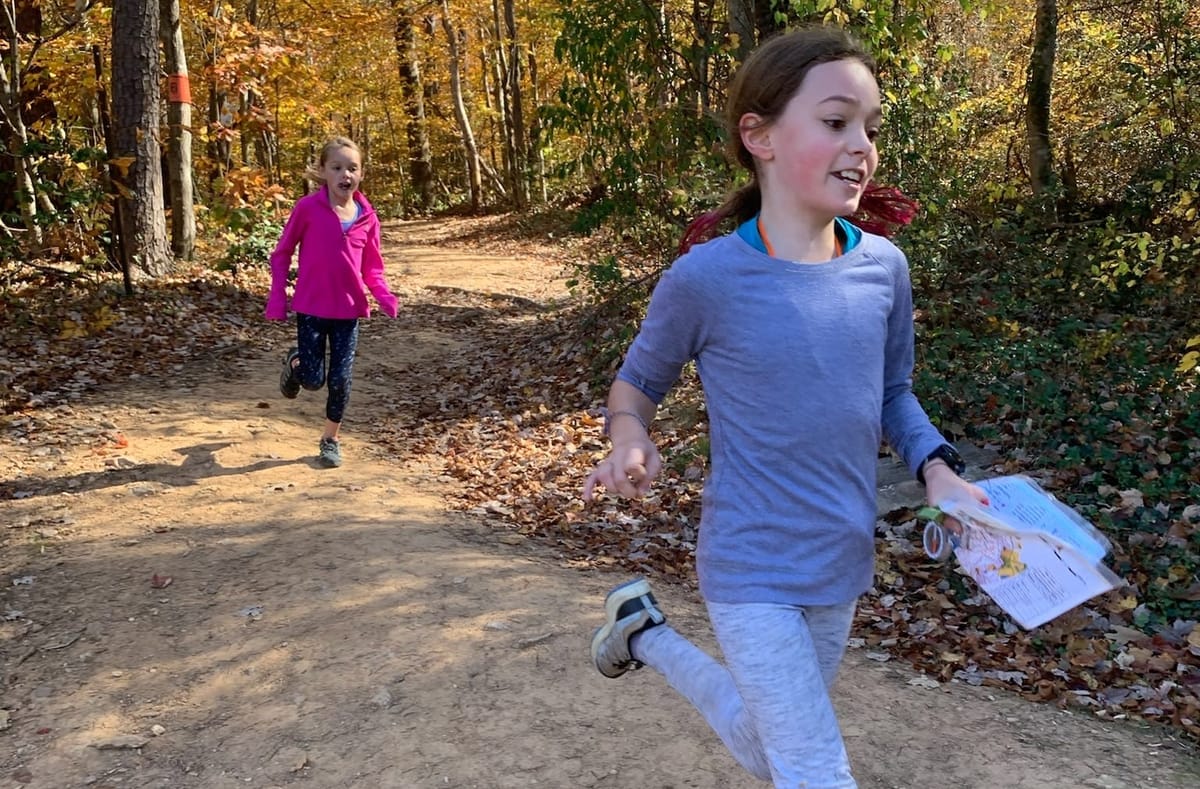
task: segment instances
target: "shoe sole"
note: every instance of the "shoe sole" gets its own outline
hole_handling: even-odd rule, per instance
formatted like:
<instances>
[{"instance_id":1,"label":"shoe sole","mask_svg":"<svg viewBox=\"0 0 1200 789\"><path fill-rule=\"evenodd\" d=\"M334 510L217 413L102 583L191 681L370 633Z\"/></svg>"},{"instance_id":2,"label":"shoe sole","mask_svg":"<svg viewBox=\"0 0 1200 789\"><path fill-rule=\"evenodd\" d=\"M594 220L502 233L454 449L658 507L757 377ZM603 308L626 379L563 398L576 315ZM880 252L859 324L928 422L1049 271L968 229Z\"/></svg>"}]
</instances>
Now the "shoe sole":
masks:
<instances>
[{"instance_id":1,"label":"shoe sole","mask_svg":"<svg viewBox=\"0 0 1200 789\"><path fill-rule=\"evenodd\" d=\"M299 383L294 376L294 368L292 368L292 362L298 355L296 350L290 350L285 357L284 363L280 378L280 390L282 395L289 399L293 399L297 398L301 388Z\"/></svg>"},{"instance_id":2,"label":"shoe sole","mask_svg":"<svg viewBox=\"0 0 1200 789\"><path fill-rule=\"evenodd\" d=\"M620 609L627 603L652 593L648 580L638 578L620 585L611 590L605 598L606 623L594 631L590 649L592 661L602 675L611 678L616 678L627 672L628 668L612 675L600 670L597 660L600 645L606 640L620 619Z\"/></svg>"}]
</instances>

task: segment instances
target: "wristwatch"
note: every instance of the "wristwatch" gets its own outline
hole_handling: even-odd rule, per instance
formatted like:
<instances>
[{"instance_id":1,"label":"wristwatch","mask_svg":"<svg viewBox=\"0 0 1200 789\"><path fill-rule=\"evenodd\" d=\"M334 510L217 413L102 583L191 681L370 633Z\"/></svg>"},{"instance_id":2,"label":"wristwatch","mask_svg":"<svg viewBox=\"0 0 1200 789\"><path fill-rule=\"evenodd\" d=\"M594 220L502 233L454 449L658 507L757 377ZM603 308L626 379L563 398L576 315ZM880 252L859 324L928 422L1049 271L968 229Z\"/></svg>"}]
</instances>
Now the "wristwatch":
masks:
<instances>
[{"instance_id":1,"label":"wristwatch","mask_svg":"<svg viewBox=\"0 0 1200 789\"><path fill-rule=\"evenodd\" d=\"M917 481L925 485L924 468L932 460L939 459L945 462L956 474L960 475L966 470L966 464L959 452L951 444L942 444L927 456L918 467L917 474Z\"/></svg>"}]
</instances>

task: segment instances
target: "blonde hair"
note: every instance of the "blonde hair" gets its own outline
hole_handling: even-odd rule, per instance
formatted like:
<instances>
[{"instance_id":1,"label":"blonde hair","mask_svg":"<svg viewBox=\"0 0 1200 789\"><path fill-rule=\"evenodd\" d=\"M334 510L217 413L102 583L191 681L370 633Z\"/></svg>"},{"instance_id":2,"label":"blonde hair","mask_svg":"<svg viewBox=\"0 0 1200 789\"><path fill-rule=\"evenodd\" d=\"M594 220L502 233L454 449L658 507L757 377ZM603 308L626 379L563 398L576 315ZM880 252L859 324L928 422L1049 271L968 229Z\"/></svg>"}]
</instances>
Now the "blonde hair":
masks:
<instances>
[{"instance_id":1,"label":"blonde hair","mask_svg":"<svg viewBox=\"0 0 1200 789\"><path fill-rule=\"evenodd\" d=\"M332 151L342 148L348 148L357 153L361 161L362 152L359 146L350 138L342 136L335 136L327 139L321 148L317 160L309 164L304 171L304 178L316 185L323 183L324 177L321 171Z\"/></svg>"}]
</instances>

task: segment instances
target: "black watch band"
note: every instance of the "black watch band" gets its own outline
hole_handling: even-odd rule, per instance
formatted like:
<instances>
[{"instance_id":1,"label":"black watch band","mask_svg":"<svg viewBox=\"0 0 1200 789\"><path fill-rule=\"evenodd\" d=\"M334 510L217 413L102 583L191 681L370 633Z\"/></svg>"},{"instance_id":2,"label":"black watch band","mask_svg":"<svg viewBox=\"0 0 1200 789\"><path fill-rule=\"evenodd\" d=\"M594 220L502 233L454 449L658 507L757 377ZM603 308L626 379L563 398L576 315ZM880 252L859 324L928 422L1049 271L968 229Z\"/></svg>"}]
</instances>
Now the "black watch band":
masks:
<instances>
[{"instance_id":1,"label":"black watch band","mask_svg":"<svg viewBox=\"0 0 1200 789\"><path fill-rule=\"evenodd\" d=\"M924 468L932 460L939 459L945 462L956 474L962 475L966 468L966 463L956 449L951 444L943 444L928 455L922 462L918 468L916 477L919 483L925 485Z\"/></svg>"}]
</instances>

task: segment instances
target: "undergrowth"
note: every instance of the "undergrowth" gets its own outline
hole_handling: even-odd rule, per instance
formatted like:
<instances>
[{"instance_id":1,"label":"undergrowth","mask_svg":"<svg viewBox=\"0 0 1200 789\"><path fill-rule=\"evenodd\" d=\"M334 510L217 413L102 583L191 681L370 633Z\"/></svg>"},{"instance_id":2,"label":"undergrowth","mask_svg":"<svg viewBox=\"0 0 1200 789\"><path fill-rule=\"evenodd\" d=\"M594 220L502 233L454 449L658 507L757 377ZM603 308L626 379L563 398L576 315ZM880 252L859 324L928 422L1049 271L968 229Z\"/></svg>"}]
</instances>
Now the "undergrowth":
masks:
<instances>
[{"instance_id":1,"label":"undergrowth","mask_svg":"<svg viewBox=\"0 0 1200 789\"><path fill-rule=\"evenodd\" d=\"M997 223L981 231L950 222L909 228L897 242L909 257L913 281L917 342L914 389L934 422L951 440L992 447L1001 455L995 473L1032 473L1107 534L1114 544L1113 568L1133 585L1142 604L1134 620L1149 631L1178 619L1200 619L1200 530L1184 510L1200 500L1200 374L1180 365L1190 337L1200 332L1193 316L1200 313L1200 245L1164 238L1169 255L1145 246L1142 235L1125 233L1114 226L1045 230L1032 223ZM634 221L596 241L602 265L580 265L576 282L607 315L609 329L597 335L592 352L599 392L604 389L634 333L656 277L673 255L660 225L639 233ZM663 446L666 462L684 467L708 446L685 427L689 419L704 427L698 380L688 375L667 402L679 445ZM1161 258L1160 263L1112 278L1112 267L1097 259L1097 251L1125 243L1132 257Z\"/></svg>"}]
</instances>

